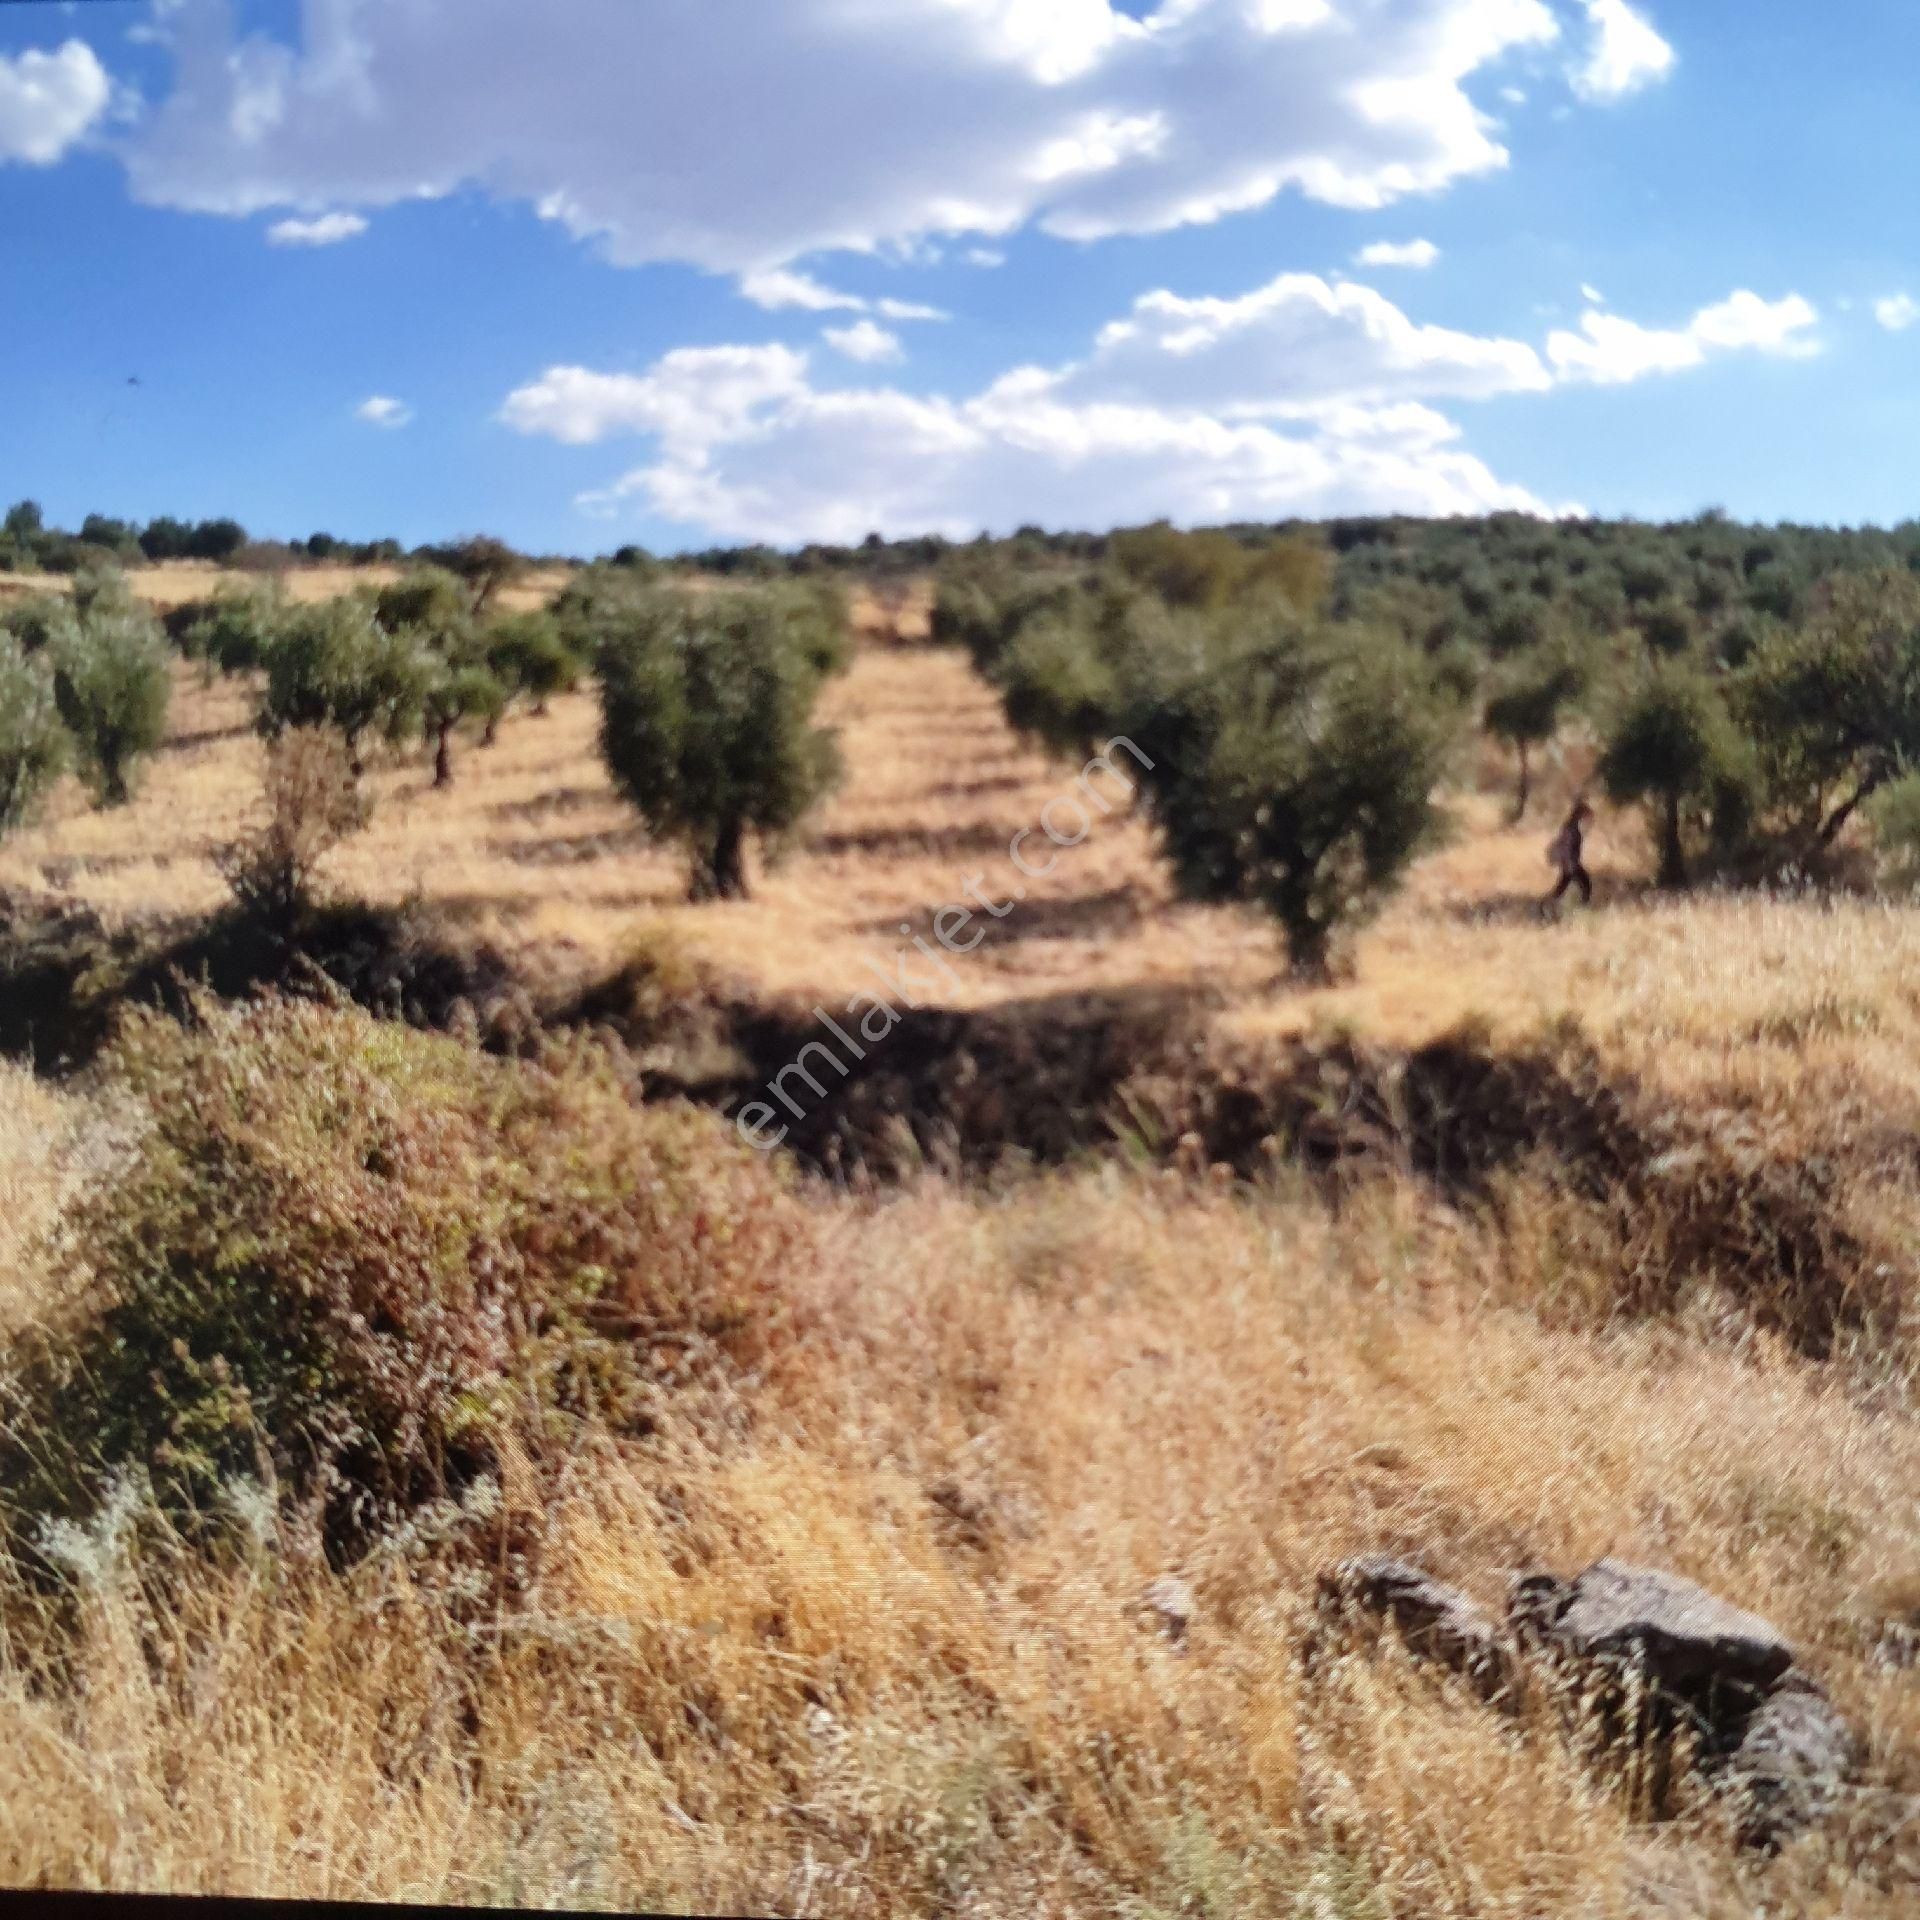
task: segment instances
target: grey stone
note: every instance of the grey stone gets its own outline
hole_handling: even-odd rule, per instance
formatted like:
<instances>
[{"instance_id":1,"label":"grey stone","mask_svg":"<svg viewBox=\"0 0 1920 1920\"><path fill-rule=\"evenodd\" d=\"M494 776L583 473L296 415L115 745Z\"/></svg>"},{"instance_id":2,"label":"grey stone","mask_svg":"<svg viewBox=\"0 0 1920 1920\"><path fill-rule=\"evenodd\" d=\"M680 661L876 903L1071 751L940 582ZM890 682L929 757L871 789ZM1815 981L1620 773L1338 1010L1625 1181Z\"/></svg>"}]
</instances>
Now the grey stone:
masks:
<instances>
[{"instance_id":1,"label":"grey stone","mask_svg":"<svg viewBox=\"0 0 1920 1920\"><path fill-rule=\"evenodd\" d=\"M1386 1556L1365 1556L1344 1561L1321 1579L1322 1610L1357 1611L1391 1622L1411 1654L1467 1676L1489 1694L1499 1691L1511 1678L1512 1662L1507 1646L1492 1617L1468 1595L1404 1561Z\"/></svg>"},{"instance_id":2,"label":"grey stone","mask_svg":"<svg viewBox=\"0 0 1920 1920\"><path fill-rule=\"evenodd\" d=\"M1740 1808L1740 1836L1744 1844L1770 1846L1831 1815L1859 1758L1859 1744L1850 1726L1815 1683L1793 1673L1752 1712L1739 1744L1721 1771L1720 1784L1734 1796Z\"/></svg>"},{"instance_id":3,"label":"grey stone","mask_svg":"<svg viewBox=\"0 0 1920 1920\"><path fill-rule=\"evenodd\" d=\"M1793 1666L1793 1647L1769 1621L1732 1605L1680 1576L1606 1559L1579 1574L1544 1624L1544 1632L1560 1649L1579 1659L1634 1667L1656 1685L1687 1700L1725 1688L1763 1695Z\"/></svg>"}]
</instances>

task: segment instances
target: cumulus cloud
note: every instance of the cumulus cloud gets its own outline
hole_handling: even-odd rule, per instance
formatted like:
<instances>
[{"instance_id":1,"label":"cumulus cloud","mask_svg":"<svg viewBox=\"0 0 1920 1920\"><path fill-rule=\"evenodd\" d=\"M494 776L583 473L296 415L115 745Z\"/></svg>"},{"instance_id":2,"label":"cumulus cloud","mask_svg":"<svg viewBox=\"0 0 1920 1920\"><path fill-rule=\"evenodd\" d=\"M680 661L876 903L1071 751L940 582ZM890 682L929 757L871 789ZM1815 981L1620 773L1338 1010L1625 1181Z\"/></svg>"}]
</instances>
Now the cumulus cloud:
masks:
<instances>
[{"instance_id":1,"label":"cumulus cloud","mask_svg":"<svg viewBox=\"0 0 1920 1920\"><path fill-rule=\"evenodd\" d=\"M362 402L355 410L356 417L364 423L386 430L402 428L409 424L414 417L413 409L405 403L390 396L374 395Z\"/></svg>"},{"instance_id":2,"label":"cumulus cloud","mask_svg":"<svg viewBox=\"0 0 1920 1920\"><path fill-rule=\"evenodd\" d=\"M1873 311L1878 324L1890 332L1901 332L1907 330L1920 320L1920 302L1906 292L1881 298L1875 302Z\"/></svg>"},{"instance_id":3,"label":"cumulus cloud","mask_svg":"<svg viewBox=\"0 0 1920 1920\"><path fill-rule=\"evenodd\" d=\"M1776 357L1807 358L1821 351L1815 332L1819 314L1804 297L1794 294L1770 302L1745 289L1717 304L1701 309L1682 329L1651 329L1619 316L1589 309L1582 317L1579 332L1560 330L1549 335L1547 357L1562 380L1607 385L1625 384L1653 375L1691 370L1715 353L1753 352Z\"/></svg>"},{"instance_id":4,"label":"cumulus cloud","mask_svg":"<svg viewBox=\"0 0 1920 1920\"><path fill-rule=\"evenodd\" d=\"M849 359L866 364L900 361L905 356L898 336L868 319L863 319L849 327L841 329L827 328L824 333L825 340L834 350Z\"/></svg>"},{"instance_id":5,"label":"cumulus cloud","mask_svg":"<svg viewBox=\"0 0 1920 1920\"><path fill-rule=\"evenodd\" d=\"M1376 242L1362 248L1355 256L1355 265L1374 268L1404 268L1422 271L1431 267L1440 259L1440 249L1433 243L1423 238L1402 243Z\"/></svg>"},{"instance_id":6,"label":"cumulus cloud","mask_svg":"<svg viewBox=\"0 0 1920 1920\"><path fill-rule=\"evenodd\" d=\"M266 236L269 244L278 247L323 247L338 244L362 235L368 230L368 221L359 215L342 212L334 212L311 219L291 218L280 221L269 228Z\"/></svg>"},{"instance_id":7,"label":"cumulus cloud","mask_svg":"<svg viewBox=\"0 0 1920 1920\"><path fill-rule=\"evenodd\" d=\"M107 75L91 49L76 38L51 51L31 49L10 57L0 54L0 160L45 167L59 161L105 115L113 89Z\"/></svg>"},{"instance_id":8,"label":"cumulus cloud","mask_svg":"<svg viewBox=\"0 0 1920 1920\"><path fill-rule=\"evenodd\" d=\"M405 6L315 0L289 37L238 29L224 0L184 0L160 17L174 80L126 150L132 188L143 201L231 216L323 205L371 208L471 187L533 207L623 263L676 260L719 272L756 274L830 248L913 256L931 235L972 235L980 246L1030 223L1075 238L1162 230L1263 205L1289 188L1342 207L1374 207L1504 165L1508 157L1467 86L1511 52L1552 42L1559 30L1546 0L1168 0L1141 20L1107 0L793 0L754 9L753 32L741 34L733 7L576 0L559 9L512 0L411 0Z\"/></svg>"},{"instance_id":9,"label":"cumulus cloud","mask_svg":"<svg viewBox=\"0 0 1920 1920\"><path fill-rule=\"evenodd\" d=\"M1103 329L1090 359L1066 377L1072 391L1091 397L1195 407L1227 415L1278 414L1335 405L1379 403L1408 398L1473 398L1548 388L1553 378L1532 345L1418 323L1383 295L1355 282L1332 283L1312 274L1286 274L1238 299L1189 298L1161 290L1139 298L1129 316Z\"/></svg>"},{"instance_id":10,"label":"cumulus cloud","mask_svg":"<svg viewBox=\"0 0 1920 1920\"><path fill-rule=\"evenodd\" d=\"M1285 275L1238 301L1151 294L1100 335L1086 359L1070 366L1017 368L966 400L909 393L888 385L836 390L816 385L807 356L785 346L684 349L636 376L557 366L508 397L501 416L512 428L580 445L624 436L654 439L656 456L582 501L605 513L629 504L718 538L786 542L857 539L873 528L900 533L935 530L960 538L1029 521L1106 525L1165 514L1191 521L1369 511L1433 514L1546 509L1534 494L1504 483L1459 444L1459 428L1423 399L1544 389L1552 377L1532 347L1420 326L1370 289Z\"/></svg>"},{"instance_id":11,"label":"cumulus cloud","mask_svg":"<svg viewBox=\"0 0 1920 1920\"><path fill-rule=\"evenodd\" d=\"M1591 29L1586 55L1571 77L1576 92L1588 100L1607 101L1621 98L1666 78L1676 63L1675 52L1649 21L1624 0L1584 0Z\"/></svg>"}]
</instances>

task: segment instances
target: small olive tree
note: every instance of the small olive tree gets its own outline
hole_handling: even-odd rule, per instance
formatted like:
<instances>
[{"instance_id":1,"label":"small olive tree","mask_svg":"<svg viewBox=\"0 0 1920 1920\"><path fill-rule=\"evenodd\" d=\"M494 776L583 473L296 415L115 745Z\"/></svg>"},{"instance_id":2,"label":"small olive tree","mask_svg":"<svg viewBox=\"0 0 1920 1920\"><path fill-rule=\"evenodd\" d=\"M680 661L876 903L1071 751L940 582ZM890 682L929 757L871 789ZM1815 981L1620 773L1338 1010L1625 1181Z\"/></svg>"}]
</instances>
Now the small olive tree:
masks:
<instances>
[{"instance_id":1,"label":"small olive tree","mask_svg":"<svg viewBox=\"0 0 1920 1920\"><path fill-rule=\"evenodd\" d=\"M1718 836L1724 838L1726 817L1744 814L1751 787L1751 749L1734 723L1719 688L1700 673L1681 667L1665 667L1649 676L1623 698L1608 729L1599 772L1610 798L1620 805L1639 805L1648 813L1658 849L1657 884L1672 890L1687 885L1685 829L1691 816L1722 814Z\"/></svg>"},{"instance_id":2,"label":"small olive tree","mask_svg":"<svg viewBox=\"0 0 1920 1920\"><path fill-rule=\"evenodd\" d=\"M431 659L423 703L424 726L434 745L434 786L441 790L453 784L452 739L462 721L480 719L492 733L507 703L507 693L499 678L483 664L443 659L435 655Z\"/></svg>"},{"instance_id":3,"label":"small olive tree","mask_svg":"<svg viewBox=\"0 0 1920 1920\"><path fill-rule=\"evenodd\" d=\"M539 611L506 616L491 623L482 635L486 664L509 699L521 696L531 701L535 717L546 714L550 700L575 688L582 672L582 656L571 644L559 618L551 612Z\"/></svg>"},{"instance_id":4,"label":"small olive tree","mask_svg":"<svg viewBox=\"0 0 1920 1920\"><path fill-rule=\"evenodd\" d=\"M1433 798L1450 750L1456 709L1432 685L1420 658L1395 638L1354 628L1304 628L1285 623L1174 680L1150 665L1137 689L1125 736L1151 765L1144 778L1180 890L1191 899L1258 905L1280 922L1295 966L1308 977L1326 978L1334 935L1378 906L1444 823Z\"/></svg>"},{"instance_id":5,"label":"small olive tree","mask_svg":"<svg viewBox=\"0 0 1920 1920\"><path fill-rule=\"evenodd\" d=\"M747 897L746 840L750 831L767 838L787 833L837 783L841 766L834 737L811 722L822 675L793 636L776 600L762 591L734 590L697 596L659 591L633 601L605 626L597 660L602 699L601 749L613 779L656 834L687 846L692 856L692 897L733 899Z\"/></svg>"},{"instance_id":6,"label":"small olive tree","mask_svg":"<svg viewBox=\"0 0 1920 1920\"><path fill-rule=\"evenodd\" d=\"M38 802L66 766L71 745L58 711L53 675L41 660L30 659L12 636L0 632L0 837L28 822Z\"/></svg>"},{"instance_id":7,"label":"small olive tree","mask_svg":"<svg viewBox=\"0 0 1920 1920\"><path fill-rule=\"evenodd\" d=\"M342 734L355 778L364 771L363 745L370 736L397 747L418 734L434 670L428 656L410 632L389 632L365 600L355 595L296 610L284 622L271 647L259 716L260 731L274 739L289 728L327 726Z\"/></svg>"},{"instance_id":8,"label":"small olive tree","mask_svg":"<svg viewBox=\"0 0 1920 1920\"><path fill-rule=\"evenodd\" d=\"M103 808L127 804L137 761L158 747L165 735L172 686L167 651L158 622L144 610L109 597L95 600L88 611L77 615L57 633L47 648L53 660L55 693L60 714L75 743L81 768Z\"/></svg>"},{"instance_id":9,"label":"small olive tree","mask_svg":"<svg viewBox=\"0 0 1920 1920\"><path fill-rule=\"evenodd\" d=\"M1531 757L1533 750L1552 741L1561 726L1565 708L1582 690L1583 676L1572 661L1565 659L1528 659L1488 700L1485 713L1486 731L1516 751L1518 774L1513 820L1524 820L1531 796Z\"/></svg>"}]
</instances>

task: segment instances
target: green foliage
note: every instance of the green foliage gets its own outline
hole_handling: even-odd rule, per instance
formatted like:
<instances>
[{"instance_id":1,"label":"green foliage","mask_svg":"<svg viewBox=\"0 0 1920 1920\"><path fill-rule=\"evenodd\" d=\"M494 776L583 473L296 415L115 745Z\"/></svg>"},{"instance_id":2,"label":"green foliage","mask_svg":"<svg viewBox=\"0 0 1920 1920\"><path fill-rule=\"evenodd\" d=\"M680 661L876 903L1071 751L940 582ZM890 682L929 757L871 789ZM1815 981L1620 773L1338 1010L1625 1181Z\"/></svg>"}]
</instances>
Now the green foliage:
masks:
<instances>
[{"instance_id":1,"label":"green foliage","mask_svg":"<svg viewBox=\"0 0 1920 1920\"><path fill-rule=\"evenodd\" d=\"M1796 835L1829 845L1861 802L1881 786L1920 764L1920 580L1907 571L1842 577L1833 584L1825 609L1805 627L1772 630L1755 650L1735 682L1735 709L1756 743L1769 801Z\"/></svg>"},{"instance_id":2,"label":"green foliage","mask_svg":"<svg viewBox=\"0 0 1920 1920\"><path fill-rule=\"evenodd\" d=\"M133 772L139 760L158 746L164 737L171 692L167 653L157 622L144 611L102 595L57 634L48 649L54 668L56 698L60 715L77 748L80 766L102 807L118 807L130 800Z\"/></svg>"},{"instance_id":3,"label":"green foliage","mask_svg":"<svg viewBox=\"0 0 1920 1920\"><path fill-rule=\"evenodd\" d=\"M834 738L810 721L821 676L796 639L776 600L763 592L732 590L696 595L658 591L635 600L604 626L598 657L602 699L601 748L616 784L657 834L688 846L693 858L693 897L745 897L744 844L749 830L771 837L791 830L839 779L840 762Z\"/></svg>"},{"instance_id":4,"label":"green foliage","mask_svg":"<svg viewBox=\"0 0 1920 1920\"><path fill-rule=\"evenodd\" d=\"M768 589L787 628L790 642L820 678L834 677L844 671L852 658L851 606L846 589L830 579L814 579Z\"/></svg>"},{"instance_id":5,"label":"green foliage","mask_svg":"<svg viewBox=\"0 0 1920 1920\"><path fill-rule=\"evenodd\" d=\"M1586 677L1572 658L1551 653L1524 661L1508 674L1486 704L1485 723L1487 731L1516 750L1520 766L1515 818L1523 817L1530 797L1530 756L1533 749L1551 741L1559 730L1566 707L1583 691Z\"/></svg>"},{"instance_id":6,"label":"green foliage","mask_svg":"<svg viewBox=\"0 0 1920 1920\"><path fill-rule=\"evenodd\" d=\"M0 605L0 631L10 635L27 655L36 655L51 645L60 634L71 627L74 617L72 602L58 594L37 594Z\"/></svg>"},{"instance_id":7,"label":"green foliage","mask_svg":"<svg viewBox=\"0 0 1920 1920\"><path fill-rule=\"evenodd\" d=\"M369 735L398 746L418 733L434 669L412 631L391 632L375 618L374 610L360 597L346 597L291 612L270 649L260 716L261 730L271 738L291 727L329 726L341 732L357 767L362 743Z\"/></svg>"},{"instance_id":8,"label":"green foliage","mask_svg":"<svg viewBox=\"0 0 1920 1920\"><path fill-rule=\"evenodd\" d=\"M1684 830L1691 816L1704 813L1709 820L1743 810L1751 785L1751 746L1736 728L1720 690L1699 672L1680 665L1657 669L1624 697L1610 723L1599 771L1609 795L1618 805L1641 804L1649 814L1659 850L1658 882L1665 887L1684 886L1687 876Z\"/></svg>"},{"instance_id":9,"label":"green foliage","mask_svg":"<svg viewBox=\"0 0 1920 1920\"><path fill-rule=\"evenodd\" d=\"M481 636L487 665L509 697L524 696L534 701L536 710L543 710L551 698L574 689L582 670L581 656L568 645L561 620L554 613L539 611L508 616L492 622Z\"/></svg>"},{"instance_id":10,"label":"green foliage","mask_svg":"<svg viewBox=\"0 0 1920 1920\"><path fill-rule=\"evenodd\" d=\"M242 1474L321 1510L332 1549L349 1554L391 1521L496 1469L506 1451L537 1468L592 1418L632 1437L710 1416L748 1370L766 1365L787 1334L786 1287L810 1248L810 1222L770 1164L704 1114L636 1105L610 1062L581 1048L534 1066L498 1063L470 1048L327 1005L269 1001L230 1011L203 1004L193 1025L134 1018L109 1066L142 1117L130 1159L113 1180L92 1185L63 1222L58 1243L80 1285L16 1344L0 1394L0 1482L8 1531L27 1542L48 1519L87 1518L120 1473L148 1473L163 1511L191 1533L212 1520L224 1485Z\"/></svg>"},{"instance_id":11,"label":"green foliage","mask_svg":"<svg viewBox=\"0 0 1920 1920\"><path fill-rule=\"evenodd\" d=\"M265 666L284 610L274 592L263 587L239 583L223 585L214 595L178 608L166 618L166 626L187 659L204 662L209 670L231 675L256 671Z\"/></svg>"},{"instance_id":12,"label":"green foliage","mask_svg":"<svg viewBox=\"0 0 1920 1920\"><path fill-rule=\"evenodd\" d=\"M423 702L424 725L435 742L435 786L443 788L452 783L451 739L456 728L467 719L485 720L490 730L497 725L506 708L509 692L498 677L484 664L437 659L432 659Z\"/></svg>"},{"instance_id":13,"label":"green foliage","mask_svg":"<svg viewBox=\"0 0 1920 1920\"><path fill-rule=\"evenodd\" d=\"M1256 903L1278 919L1297 967L1324 975L1334 934L1378 905L1442 824L1432 799L1451 744L1450 708L1436 694L1418 656L1392 637L1356 629L1302 627L1283 622L1183 677L1163 670L1138 684L1125 733L1153 764L1146 782L1179 885L1191 899Z\"/></svg>"},{"instance_id":14,"label":"green foliage","mask_svg":"<svg viewBox=\"0 0 1920 1920\"><path fill-rule=\"evenodd\" d=\"M38 802L66 766L70 744L58 711L53 676L43 661L29 658L14 638L0 632L0 837L29 821Z\"/></svg>"},{"instance_id":15,"label":"green foliage","mask_svg":"<svg viewBox=\"0 0 1920 1920\"><path fill-rule=\"evenodd\" d=\"M1920 771L1907 773L1880 789L1871 801L1870 814L1883 880L1890 888L1908 895L1920 890Z\"/></svg>"},{"instance_id":16,"label":"green foliage","mask_svg":"<svg viewBox=\"0 0 1920 1920\"><path fill-rule=\"evenodd\" d=\"M376 590L373 616L389 633L411 633L433 647L442 647L466 628L470 615L469 594L458 577L442 568L423 568Z\"/></svg>"},{"instance_id":17,"label":"green foliage","mask_svg":"<svg viewBox=\"0 0 1920 1920\"><path fill-rule=\"evenodd\" d=\"M1331 572L1325 554L1316 544L1299 537L1280 537L1258 550L1222 530L1180 531L1165 523L1114 534L1108 543L1109 557L1123 575L1152 592L1172 608L1215 613L1237 601L1279 600L1303 617L1317 611L1325 596Z\"/></svg>"},{"instance_id":18,"label":"green foliage","mask_svg":"<svg viewBox=\"0 0 1920 1920\"><path fill-rule=\"evenodd\" d=\"M1085 615L1060 610L1029 620L1002 656L997 670L1008 722L1024 737L1059 755L1086 755L1115 731L1115 714L1121 697L1120 676L1113 660L1105 656Z\"/></svg>"}]
</instances>

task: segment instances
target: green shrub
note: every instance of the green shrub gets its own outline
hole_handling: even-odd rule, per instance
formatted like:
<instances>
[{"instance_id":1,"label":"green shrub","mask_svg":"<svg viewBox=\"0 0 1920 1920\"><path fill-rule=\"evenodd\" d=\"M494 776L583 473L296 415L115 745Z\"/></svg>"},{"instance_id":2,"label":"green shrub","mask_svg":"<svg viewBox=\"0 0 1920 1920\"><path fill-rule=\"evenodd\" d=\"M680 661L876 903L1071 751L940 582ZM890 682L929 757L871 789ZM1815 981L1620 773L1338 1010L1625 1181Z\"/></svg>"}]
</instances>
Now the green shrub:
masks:
<instances>
[{"instance_id":1,"label":"green shrub","mask_svg":"<svg viewBox=\"0 0 1920 1920\"><path fill-rule=\"evenodd\" d=\"M267 1000L237 1011L202 1005L191 1028L145 1014L132 1020L108 1065L139 1113L138 1137L116 1179L96 1185L65 1216L51 1254L78 1281L13 1351L0 1396L0 1496L16 1541L51 1519L86 1519L120 1474L146 1472L164 1511L191 1532L209 1521L225 1483L245 1475L320 1507L333 1548L350 1552L399 1514L457 1491L509 1453L538 1467L594 1422L632 1436L724 1414L742 1382L772 1362L789 1336L788 1285L810 1255L811 1221L772 1163L743 1147L710 1115L634 1104L611 1060L583 1047L525 1066L327 1004Z\"/></svg>"},{"instance_id":2,"label":"green shrub","mask_svg":"<svg viewBox=\"0 0 1920 1920\"><path fill-rule=\"evenodd\" d=\"M777 601L762 590L736 589L698 595L654 591L631 603L603 628L597 663L602 686L601 750L613 779L655 833L686 845L693 857L692 897L744 898L747 892L745 841L749 831L772 837L786 833L837 783L841 765L833 736L811 723L820 674L794 640Z\"/></svg>"},{"instance_id":3,"label":"green shrub","mask_svg":"<svg viewBox=\"0 0 1920 1920\"><path fill-rule=\"evenodd\" d=\"M168 657L157 622L145 611L103 596L57 635L50 648L55 671L55 691L60 714L77 747L80 764L102 807L119 807L129 801L134 768L164 738L171 691Z\"/></svg>"},{"instance_id":4,"label":"green shrub","mask_svg":"<svg viewBox=\"0 0 1920 1920\"><path fill-rule=\"evenodd\" d=\"M447 788L453 781L451 742L456 729L464 720L477 719L485 722L490 736L505 710L508 694L498 677L485 666L435 660L426 691L423 710L425 728L435 744L435 787Z\"/></svg>"},{"instance_id":5,"label":"green shrub","mask_svg":"<svg viewBox=\"0 0 1920 1920\"><path fill-rule=\"evenodd\" d=\"M66 766L70 742L60 719L52 674L41 661L28 658L14 638L0 632L0 837L28 822L41 797Z\"/></svg>"}]
</instances>

